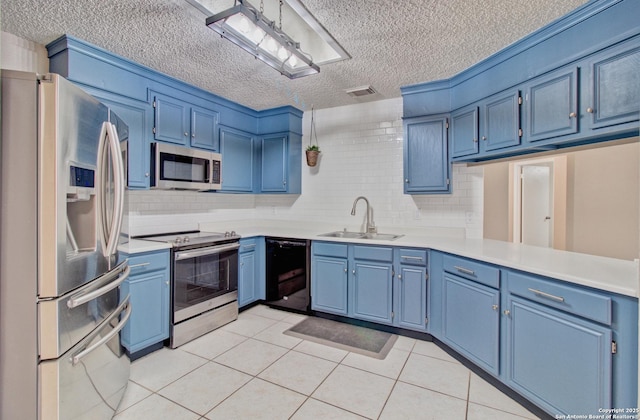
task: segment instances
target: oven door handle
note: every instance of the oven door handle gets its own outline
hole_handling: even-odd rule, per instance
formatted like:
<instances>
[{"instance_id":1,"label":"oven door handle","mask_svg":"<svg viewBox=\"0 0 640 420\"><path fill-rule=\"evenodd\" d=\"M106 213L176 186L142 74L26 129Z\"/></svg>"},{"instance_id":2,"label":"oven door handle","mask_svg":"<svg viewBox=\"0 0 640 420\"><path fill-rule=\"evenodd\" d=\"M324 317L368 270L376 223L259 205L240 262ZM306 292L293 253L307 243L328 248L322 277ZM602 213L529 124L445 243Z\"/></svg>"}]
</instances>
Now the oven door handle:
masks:
<instances>
[{"instance_id":1,"label":"oven door handle","mask_svg":"<svg viewBox=\"0 0 640 420\"><path fill-rule=\"evenodd\" d=\"M239 243L233 243L235 244L230 244L214 246L203 248L183 252L179 252L175 254L175 261L198 257L208 255L213 255L221 253L227 251L238 250L240 247Z\"/></svg>"}]
</instances>

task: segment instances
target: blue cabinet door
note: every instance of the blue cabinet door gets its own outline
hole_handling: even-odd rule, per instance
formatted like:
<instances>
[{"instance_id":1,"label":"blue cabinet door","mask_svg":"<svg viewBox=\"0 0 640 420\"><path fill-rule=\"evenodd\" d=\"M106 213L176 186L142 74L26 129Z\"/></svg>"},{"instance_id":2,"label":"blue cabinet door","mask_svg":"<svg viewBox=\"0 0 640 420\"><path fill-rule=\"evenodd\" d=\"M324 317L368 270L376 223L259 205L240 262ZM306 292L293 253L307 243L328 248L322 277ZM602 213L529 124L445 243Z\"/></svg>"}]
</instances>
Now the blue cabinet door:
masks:
<instances>
[{"instance_id":1,"label":"blue cabinet door","mask_svg":"<svg viewBox=\"0 0 640 420\"><path fill-rule=\"evenodd\" d=\"M191 107L191 135L190 144L192 147L196 147L214 151L219 151L219 113L201 108Z\"/></svg>"},{"instance_id":2,"label":"blue cabinet door","mask_svg":"<svg viewBox=\"0 0 640 420\"><path fill-rule=\"evenodd\" d=\"M130 277L126 282L126 289L130 294L130 300L132 307L132 314L123 331L123 344L132 353L159 342L169 337L169 279L165 271L152 273Z\"/></svg>"},{"instance_id":3,"label":"blue cabinet door","mask_svg":"<svg viewBox=\"0 0 640 420\"><path fill-rule=\"evenodd\" d=\"M321 256L314 256L312 260L312 309L341 315L347 315L348 279L347 269L348 267L346 258L337 258Z\"/></svg>"},{"instance_id":4,"label":"blue cabinet door","mask_svg":"<svg viewBox=\"0 0 640 420\"><path fill-rule=\"evenodd\" d=\"M397 297L397 303L395 309L397 320L397 325L401 327L406 328L424 331L426 327L427 278L426 271L426 267L413 266L409 265L400 265L396 281L397 291L395 294Z\"/></svg>"},{"instance_id":5,"label":"blue cabinet door","mask_svg":"<svg viewBox=\"0 0 640 420\"><path fill-rule=\"evenodd\" d=\"M153 119L153 109L148 103L134 100L110 93L89 88L85 88L88 92L92 94L111 109L128 125L129 131L129 135L127 147L127 160L126 164L127 174L127 181L129 188L149 188L150 148L150 140L152 135Z\"/></svg>"},{"instance_id":6,"label":"blue cabinet door","mask_svg":"<svg viewBox=\"0 0 640 420\"><path fill-rule=\"evenodd\" d=\"M563 69L541 77L527 85L525 100L527 111L527 141L533 142L570 134L578 133L578 111L577 107L578 93L578 69L574 67L569 69Z\"/></svg>"},{"instance_id":7,"label":"blue cabinet door","mask_svg":"<svg viewBox=\"0 0 640 420\"><path fill-rule=\"evenodd\" d=\"M612 363L611 344L612 334L610 329L565 313L516 297L510 296L508 303L507 330L507 384L553 415L582 414L601 414L598 410L611 408L611 381Z\"/></svg>"},{"instance_id":8,"label":"blue cabinet door","mask_svg":"<svg viewBox=\"0 0 640 420\"><path fill-rule=\"evenodd\" d=\"M393 269L391 263L385 263L355 260L350 280L351 288L351 300L350 304L353 317L375 322L388 324L392 323L393 317L393 310L392 291L393 279L392 275Z\"/></svg>"},{"instance_id":9,"label":"blue cabinet door","mask_svg":"<svg viewBox=\"0 0 640 420\"><path fill-rule=\"evenodd\" d=\"M254 186L254 147L255 139L251 134L226 127L220 128L220 149L223 161L222 166L222 191L253 192Z\"/></svg>"},{"instance_id":10,"label":"blue cabinet door","mask_svg":"<svg viewBox=\"0 0 640 420\"><path fill-rule=\"evenodd\" d=\"M262 138L262 143L261 188L261 192L287 192L287 135L276 135Z\"/></svg>"},{"instance_id":11,"label":"blue cabinet door","mask_svg":"<svg viewBox=\"0 0 640 420\"><path fill-rule=\"evenodd\" d=\"M494 96L485 101L482 106L482 113L484 114L482 132L483 150L490 151L519 145L521 137L520 120L520 109L521 97L519 91Z\"/></svg>"},{"instance_id":12,"label":"blue cabinet door","mask_svg":"<svg viewBox=\"0 0 640 420\"><path fill-rule=\"evenodd\" d=\"M448 125L448 119L444 116L411 118L404 121L404 192L408 194L431 193L449 193L450 189L447 135Z\"/></svg>"},{"instance_id":13,"label":"blue cabinet door","mask_svg":"<svg viewBox=\"0 0 640 420\"><path fill-rule=\"evenodd\" d=\"M590 84L589 88L590 96L586 99L582 109L587 117L589 126L594 129L638 121L640 116L640 47L630 49L627 45L622 45L616 48L608 50L591 58L587 64L590 75L589 80Z\"/></svg>"},{"instance_id":14,"label":"blue cabinet door","mask_svg":"<svg viewBox=\"0 0 640 420\"><path fill-rule=\"evenodd\" d=\"M451 154L452 158L473 155L479 153L479 133L478 106L473 106L470 108L466 108L451 114Z\"/></svg>"},{"instance_id":15,"label":"blue cabinet door","mask_svg":"<svg viewBox=\"0 0 640 420\"><path fill-rule=\"evenodd\" d=\"M257 300L256 291L256 257L255 250L251 252L239 253L238 287L238 303L240 307L253 302Z\"/></svg>"},{"instance_id":16,"label":"blue cabinet door","mask_svg":"<svg viewBox=\"0 0 640 420\"><path fill-rule=\"evenodd\" d=\"M171 97L155 94L154 99L155 117L154 136L155 140L169 142L187 146L189 139L189 114L190 110L189 105L177 99Z\"/></svg>"},{"instance_id":17,"label":"blue cabinet door","mask_svg":"<svg viewBox=\"0 0 640 420\"><path fill-rule=\"evenodd\" d=\"M499 310L500 296L499 291L465 279L445 273L443 278L442 335L442 340L477 364L481 367L497 376L499 372L499 325L500 319Z\"/></svg>"}]
</instances>

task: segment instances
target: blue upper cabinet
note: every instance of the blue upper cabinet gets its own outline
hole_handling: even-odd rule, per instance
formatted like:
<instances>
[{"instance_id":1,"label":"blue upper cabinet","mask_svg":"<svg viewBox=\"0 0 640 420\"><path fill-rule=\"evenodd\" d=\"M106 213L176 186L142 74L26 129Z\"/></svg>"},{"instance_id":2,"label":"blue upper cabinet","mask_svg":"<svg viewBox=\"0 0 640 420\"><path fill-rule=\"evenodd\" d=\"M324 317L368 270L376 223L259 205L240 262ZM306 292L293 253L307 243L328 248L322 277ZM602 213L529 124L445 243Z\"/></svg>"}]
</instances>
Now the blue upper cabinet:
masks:
<instances>
[{"instance_id":1,"label":"blue upper cabinet","mask_svg":"<svg viewBox=\"0 0 640 420\"><path fill-rule=\"evenodd\" d=\"M527 112L527 140L533 142L576 133L578 129L578 71L576 67L571 67L538 78L527 85L525 97Z\"/></svg>"},{"instance_id":2,"label":"blue upper cabinet","mask_svg":"<svg viewBox=\"0 0 640 420\"><path fill-rule=\"evenodd\" d=\"M187 146L202 148L218 152L219 144L219 113L209 110L194 106L186 102L160 94L154 94L153 103L155 113L154 140L169 142Z\"/></svg>"},{"instance_id":3,"label":"blue upper cabinet","mask_svg":"<svg viewBox=\"0 0 640 420\"><path fill-rule=\"evenodd\" d=\"M219 151L219 113L214 111L207 110L202 108L192 107L191 110L191 137L190 142L191 146L214 151Z\"/></svg>"},{"instance_id":4,"label":"blue upper cabinet","mask_svg":"<svg viewBox=\"0 0 640 420\"><path fill-rule=\"evenodd\" d=\"M255 183L255 170L254 166L255 146L256 138L250 134L227 127L220 128L220 140L222 159L222 190L233 192L253 192Z\"/></svg>"},{"instance_id":5,"label":"blue upper cabinet","mask_svg":"<svg viewBox=\"0 0 640 420\"><path fill-rule=\"evenodd\" d=\"M129 130L129 137L127 143L127 160L126 164L127 174L126 173L128 188L149 188L149 167L150 163L149 144L151 140L153 121L153 108L146 102L131 99L93 88L87 87L86 90L112 109L128 126Z\"/></svg>"},{"instance_id":6,"label":"blue upper cabinet","mask_svg":"<svg viewBox=\"0 0 640 420\"><path fill-rule=\"evenodd\" d=\"M593 0L449 79L402 87L404 119L451 113L450 153L452 161L479 161L639 135L640 73L640 27L637 20L637 0Z\"/></svg>"},{"instance_id":7,"label":"blue upper cabinet","mask_svg":"<svg viewBox=\"0 0 640 420\"><path fill-rule=\"evenodd\" d=\"M519 145L522 132L520 128L520 108L521 100L520 91L516 91L495 95L483 102L481 108L484 114L481 129L482 134L481 137L483 150L488 151L492 151Z\"/></svg>"},{"instance_id":8,"label":"blue upper cabinet","mask_svg":"<svg viewBox=\"0 0 640 420\"><path fill-rule=\"evenodd\" d=\"M262 154L261 177L261 192L287 192L287 150L288 136L284 134L262 137Z\"/></svg>"},{"instance_id":9,"label":"blue upper cabinet","mask_svg":"<svg viewBox=\"0 0 640 420\"><path fill-rule=\"evenodd\" d=\"M464 108L451 114L451 157L454 158L479 154L479 121L478 117L479 109L475 104L474 106Z\"/></svg>"},{"instance_id":10,"label":"blue upper cabinet","mask_svg":"<svg viewBox=\"0 0 640 420\"><path fill-rule=\"evenodd\" d=\"M583 103L582 111L586 117L586 125L591 129L598 129L622 124L637 123L640 116L640 46L635 43L624 43L603 53L597 54L587 60L584 67L589 72L586 80L589 84Z\"/></svg>"},{"instance_id":11,"label":"blue upper cabinet","mask_svg":"<svg viewBox=\"0 0 640 420\"><path fill-rule=\"evenodd\" d=\"M447 142L448 122L447 116L439 116L404 119L404 193L409 194L434 193L447 193L451 192L449 178L450 168L448 157L448 146Z\"/></svg>"},{"instance_id":12,"label":"blue upper cabinet","mask_svg":"<svg viewBox=\"0 0 640 420\"><path fill-rule=\"evenodd\" d=\"M451 158L456 158L481 155L487 152L519 145L522 131L520 127L520 114L521 98L519 90L515 90L495 95L481 102L454 112L451 116Z\"/></svg>"},{"instance_id":13,"label":"blue upper cabinet","mask_svg":"<svg viewBox=\"0 0 640 420\"><path fill-rule=\"evenodd\" d=\"M184 146L188 145L189 139L189 105L174 98L156 94L153 99L153 106L155 110L155 123L153 131L155 140L179 144Z\"/></svg>"}]
</instances>

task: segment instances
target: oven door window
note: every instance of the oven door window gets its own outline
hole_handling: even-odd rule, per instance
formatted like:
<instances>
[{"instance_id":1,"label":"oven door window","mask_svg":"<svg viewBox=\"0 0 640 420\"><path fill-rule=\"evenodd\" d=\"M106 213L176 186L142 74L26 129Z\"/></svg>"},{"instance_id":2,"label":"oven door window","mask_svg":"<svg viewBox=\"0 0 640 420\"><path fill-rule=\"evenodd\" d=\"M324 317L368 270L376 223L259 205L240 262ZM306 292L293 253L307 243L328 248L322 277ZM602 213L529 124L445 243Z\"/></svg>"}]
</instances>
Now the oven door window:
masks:
<instances>
[{"instance_id":1,"label":"oven door window","mask_svg":"<svg viewBox=\"0 0 640 420\"><path fill-rule=\"evenodd\" d=\"M211 161L207 159L167 153L160 153L160 179L172 181L182 181L198 183L209 183L209 179L210 167Z\"/></svg>"},{"instance_id":2,"label":"oven door window","mask_svg":"<svg viewBox=\"0 0 640 420\"><path fill-rule=\"evenodd\" d=\"M237 290L237 270L238 262L237 251L233 251L210 254L189 258L176 260L174 267L174 307L175 311L193 306L227 293Z\"/></svg>"}]
</instances>

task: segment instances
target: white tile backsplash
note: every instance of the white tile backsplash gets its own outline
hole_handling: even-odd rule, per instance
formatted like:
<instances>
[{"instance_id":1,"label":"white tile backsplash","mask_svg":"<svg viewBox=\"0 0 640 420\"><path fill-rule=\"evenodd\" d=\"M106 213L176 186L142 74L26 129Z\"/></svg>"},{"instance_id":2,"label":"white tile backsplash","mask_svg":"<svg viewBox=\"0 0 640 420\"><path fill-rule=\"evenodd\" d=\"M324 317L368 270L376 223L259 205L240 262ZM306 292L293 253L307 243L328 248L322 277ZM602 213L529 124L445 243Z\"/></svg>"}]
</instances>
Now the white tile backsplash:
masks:
<instances>
[{"instance_id":1,"label":"white tile backsplash","mask_svg":"<svg viewBox=\"0 0 640 420\"><path fill-rule=\"evenodd\" d=\"M302 195L255 195L208 193L185 191L130 191L130 228L133 235L166 231L171 227L197 226L197 222L249 219L268 219L294 221L312 221L335 224L337 228L359 229L365 224L365 204L358 203L355 217L350 215L353 200L360 195L366 196L374 209L374 219L381 232L396 227L465 229L467 238L482 238L483 202L483 168L454 165L452 176L452 195L403 195L402 126L402 98L397 98L373 102L319 110L315 111L317 138L322 153L318 166L311 168L307 166L303 152L302 181ZM303 120L303 150L309 144L311 112L305 112Z\"/></svg>"}]
</instances>

